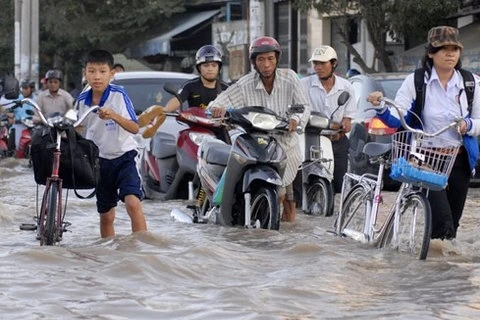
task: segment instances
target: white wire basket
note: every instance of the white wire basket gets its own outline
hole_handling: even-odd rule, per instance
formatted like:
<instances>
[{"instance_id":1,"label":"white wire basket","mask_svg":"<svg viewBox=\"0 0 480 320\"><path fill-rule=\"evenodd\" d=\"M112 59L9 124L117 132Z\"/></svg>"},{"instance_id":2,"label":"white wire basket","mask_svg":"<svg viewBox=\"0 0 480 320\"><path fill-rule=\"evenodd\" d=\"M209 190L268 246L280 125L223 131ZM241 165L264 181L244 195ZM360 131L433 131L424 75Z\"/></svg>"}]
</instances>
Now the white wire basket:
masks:
<instances>
[{"instance_id":1,"label":"white wire basket","mask_svg":"<svg viewBox=\"0 0 480 320\"><path fill-rule=\"evenodd\" d=\"M433 137L427 137L421 134L405 131L394 133L392 139L392 163L390 177L395 180L434 190L441 190L445 188L458 152L459 146L453 141L439 136Z\"/></svg>"}]
</instances>

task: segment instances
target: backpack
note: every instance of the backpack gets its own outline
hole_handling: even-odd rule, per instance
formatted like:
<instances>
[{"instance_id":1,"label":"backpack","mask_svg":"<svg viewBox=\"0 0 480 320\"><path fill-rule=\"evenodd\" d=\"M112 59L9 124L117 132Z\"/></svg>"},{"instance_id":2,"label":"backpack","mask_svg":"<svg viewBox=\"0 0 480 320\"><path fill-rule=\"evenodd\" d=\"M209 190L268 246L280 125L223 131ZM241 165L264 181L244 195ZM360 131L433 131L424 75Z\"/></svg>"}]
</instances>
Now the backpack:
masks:
<instances>
[{"instance_id":1,"label":"backpack","mask_svg":"<svg viewBox=\"0 0 480 320\"><path fill-rule=\"evenodd\" d=\"M416 95L415 104L412 111L420 117L424 106L425 96L425 83L424 79L425 73L425 69L423 68L415 69L414 80ZM475 82L473 74L471 72L464 69L458 69L463 79L468 105L468 112L471 113L473 103L475 87ZM419 121L416 117L412 117L413 125L419 125Z\"/></svg>"}]
</instances>

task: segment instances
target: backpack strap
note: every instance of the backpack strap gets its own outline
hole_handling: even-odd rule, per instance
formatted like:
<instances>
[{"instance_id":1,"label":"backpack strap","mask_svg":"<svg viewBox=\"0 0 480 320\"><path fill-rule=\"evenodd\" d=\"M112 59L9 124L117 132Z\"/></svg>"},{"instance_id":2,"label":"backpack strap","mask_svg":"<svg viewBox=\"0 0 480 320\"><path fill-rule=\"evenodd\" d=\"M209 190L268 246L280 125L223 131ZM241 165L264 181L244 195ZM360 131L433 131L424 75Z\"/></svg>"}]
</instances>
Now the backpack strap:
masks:
<instances>
[{"instance_id":1,"label":"backpack strap","mask_svg":"<svg viewBox=\"0 0 480 320\"><path fill-rule=\"evenodd\" d=\"M416 93L415 104L412 111L419 117L412 117L412 121L414 126L419 124L421 116L424 106L426 92L425 87L426 89L425 78L425 68L417 68L414 73L414 84Z\"/></svg>"},{"instance_id":2,"label":"backpack strap","mask_svg":"<svg viewBox=\"0 0 480 320\"><path fill-rule=\"evenodd\" d=\"M464 69L459 69L460 72L463 79L468 105L468 112L470 115L472 108L473 103L475 88L475 80L473 75L471 72Z\"/></svg>"}]
</instances>

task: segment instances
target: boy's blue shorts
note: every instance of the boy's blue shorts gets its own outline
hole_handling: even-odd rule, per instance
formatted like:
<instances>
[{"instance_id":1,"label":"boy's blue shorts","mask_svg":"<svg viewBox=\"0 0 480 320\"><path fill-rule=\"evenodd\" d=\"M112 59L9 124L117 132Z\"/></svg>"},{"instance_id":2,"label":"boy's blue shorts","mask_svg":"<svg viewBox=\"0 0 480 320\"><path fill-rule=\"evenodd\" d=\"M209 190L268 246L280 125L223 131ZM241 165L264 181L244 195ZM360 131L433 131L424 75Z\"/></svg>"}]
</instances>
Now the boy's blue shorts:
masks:
<instances>
[{"instance_id":1,"label":"boy's blue shorts","mask_svg":"<svg viewBox=\"0 0 480 320\"><path fill-rule=\"evenodd\" d=\"M135 159L138 151L132 150L115 159L108 159L100 158L100 180L96 187L97 210L100 214L108 212L112 208L116 207L119 200L124 201L126 195L136 195L141 201L143 196L141 185L141 179L137 168Z\"/></svg>"}]
</instances>

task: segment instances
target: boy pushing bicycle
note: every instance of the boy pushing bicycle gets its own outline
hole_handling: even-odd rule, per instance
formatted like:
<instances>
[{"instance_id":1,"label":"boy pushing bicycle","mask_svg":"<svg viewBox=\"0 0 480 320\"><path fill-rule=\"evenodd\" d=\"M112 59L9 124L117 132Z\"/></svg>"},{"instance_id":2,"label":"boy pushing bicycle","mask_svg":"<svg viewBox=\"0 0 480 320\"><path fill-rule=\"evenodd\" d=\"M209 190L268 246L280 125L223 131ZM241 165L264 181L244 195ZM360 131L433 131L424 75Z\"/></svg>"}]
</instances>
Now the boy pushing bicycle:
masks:
<instances>
[{"instance_id":1,"label":"boy pushing bicycle","mask_svg":"<svg viewBox=\"0 0 480 320\"><path fill-rule=\"evenodd\" d=\"M100 215L100 233L102 238L115 236L114 222L115 218L115 208L119 200L125 203L126 209L131 221L132 232L145 231L147 227L141 204L142 194L140 176L137 169L135 160L138 146L134 136L139 130L133 104L123 88L110 83L111 78L114 74L114 58L107 50L94 50L88 54L85 64L85 77L90 87L81 93L78 97L78 103L79 117L91 107L98 105L100 108L98 112L88 115L84 123L86 131L86 138L95 142L99 148L100 166L100 179L96 189L97 209Z\"/></svg>"}]
</instances>

